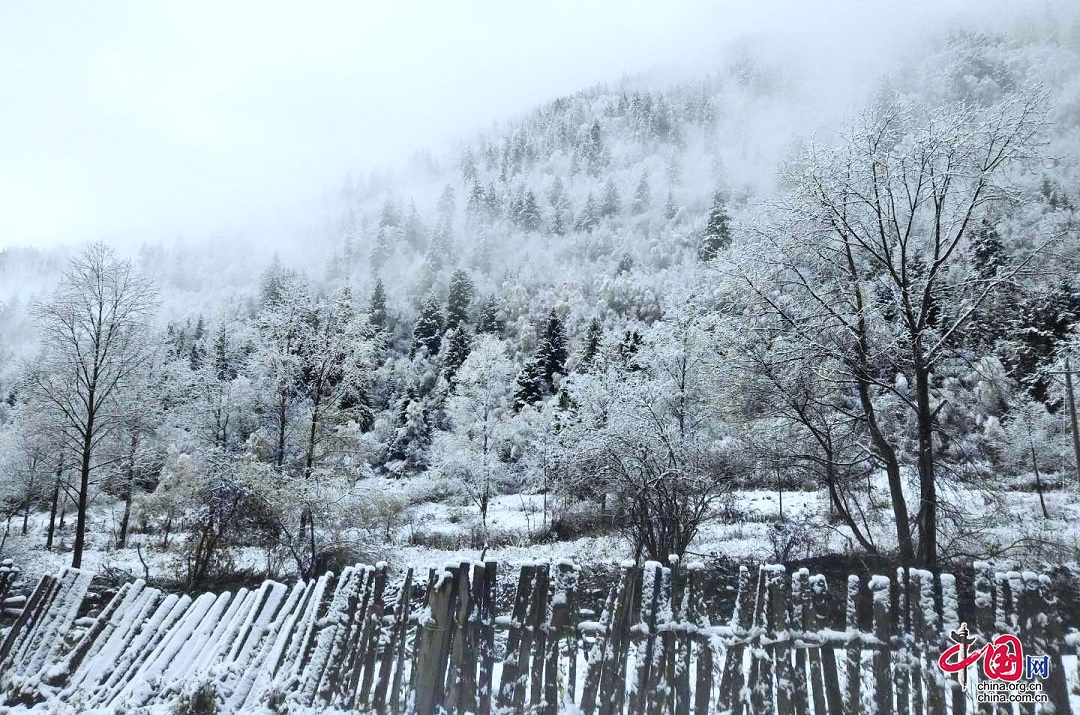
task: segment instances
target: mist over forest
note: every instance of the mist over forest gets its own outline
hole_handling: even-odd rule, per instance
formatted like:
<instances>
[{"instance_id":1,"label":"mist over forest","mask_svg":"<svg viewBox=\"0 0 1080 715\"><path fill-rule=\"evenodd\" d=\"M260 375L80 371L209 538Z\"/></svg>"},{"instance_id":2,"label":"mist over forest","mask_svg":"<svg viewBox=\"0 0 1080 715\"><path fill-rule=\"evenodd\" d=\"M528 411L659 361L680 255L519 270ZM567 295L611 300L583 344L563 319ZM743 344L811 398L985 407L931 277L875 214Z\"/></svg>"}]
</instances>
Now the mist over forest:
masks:
<instances>
[{"instance_id":1,"label":"mist over forest","mask_svg":"<svg viewBox=\"0 0 1080 715\"><path fill-rule=\"evenodd\" d=\"M168 224L139 235L69 235L35 246L6 235L0 257L0 498L6 525L0 547L41 572L63 563L158 579L187 589L255 577L313 576L336 565L372 559L442 560L444 554L567 554L584 560L683 556L779 561L826 555L869 556L929 567L995 557L1022 563L1074 563L1080 545L1077 459L1066 379L1079 338L1080 14L1061 4L905 24L874 48L826 35L795 40L795 29L727 36L707 65L625 73L503 116L474 105L468 130L388 165L357 162L347 173L312 180L306 194L250 220L173 234Z\"/></svg>"}]
</instances>

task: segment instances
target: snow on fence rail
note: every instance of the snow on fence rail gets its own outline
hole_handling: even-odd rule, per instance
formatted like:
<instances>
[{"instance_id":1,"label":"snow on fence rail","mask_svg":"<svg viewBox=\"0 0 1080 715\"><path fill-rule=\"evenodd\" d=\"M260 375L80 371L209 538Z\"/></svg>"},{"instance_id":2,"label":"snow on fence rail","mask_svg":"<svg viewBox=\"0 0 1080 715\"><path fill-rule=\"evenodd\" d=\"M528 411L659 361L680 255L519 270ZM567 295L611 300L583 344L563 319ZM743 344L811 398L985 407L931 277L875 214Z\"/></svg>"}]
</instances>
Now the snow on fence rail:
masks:
<instances>
[{"instance_id":1,"label":"snow on fence rail","mask_svg":"<svg viewBox=\"0 0 1080 715\"><path fill-rule=\"evenodd\" d=\"M167 595L139 581L127 584L94 616L86 615L91 573L70 568L42 579L0 647L0 705L48 703L54 709L122 711L148 705L203 704L207 711L334 709L376 713L551 712L572 707L589 715L732 712L837 715L844 713L975 713L974 702L936 664L961 611L975 615L968 628L984 642L1002 631L1017 635L1029 652L1049 655L1053 664L1044 688L1057 712L1070 711L1062 658L1065 643L1051 579L1031 573L999 572L978 563L973 601L961 604L953 576L901 569L892 577L848 578L844 623L833 623L825 577L775 566L762 567L756 579L743 567L734 614L721 624L705 605L703 571L695 566L623 565L599 615L577 607L578 567L568 562L527 564L516 569L516 593L510 614L496 614L497 563L488 561L433 569L419 583L412 570L392 580L385 564L358 566L289 588L274 582L233 594Z\"/></svg>"},{"instance_id":2,"label":"snow on fence rail","mask_svg":"<svg viewBox=\"0 0 1080 715\"><path fill-rule=\"evenodd\" d=\"M13 588L21 572L19 568L15 566L12 559L5 559L0 562L0 624L4 623L7 618L17 618L22 612L26 597L13 594Z\"/></svg>"}]
</instances>

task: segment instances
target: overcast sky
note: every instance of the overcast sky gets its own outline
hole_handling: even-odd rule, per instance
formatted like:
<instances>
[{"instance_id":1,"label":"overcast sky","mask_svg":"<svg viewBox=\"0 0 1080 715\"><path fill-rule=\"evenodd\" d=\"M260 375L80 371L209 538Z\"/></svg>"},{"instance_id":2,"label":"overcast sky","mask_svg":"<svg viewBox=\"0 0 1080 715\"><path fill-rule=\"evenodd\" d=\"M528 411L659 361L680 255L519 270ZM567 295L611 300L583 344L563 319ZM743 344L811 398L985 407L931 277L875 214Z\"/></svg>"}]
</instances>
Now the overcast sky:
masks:
<instances>
[{"instance_id":1,"label":"overcast sky","mask_svg":"<svg viewBox=\"0 0 1080 715\"><path fill-rule=\"evenodd\" d=\"M872 3L861 0L765 2L343 2L339 3L47 2L9 0L0 4L0 247L199 234L231 227L318 195L324 187L339 186L346 173L403 161L419 147L440 153L451 141L559 95L653 68L707 68L717 61L719 47L733 38L781 30L793 42L815 43L848 62L913 27L929 25L979 3L961 0Z\"/></svg>"}]
</instances>

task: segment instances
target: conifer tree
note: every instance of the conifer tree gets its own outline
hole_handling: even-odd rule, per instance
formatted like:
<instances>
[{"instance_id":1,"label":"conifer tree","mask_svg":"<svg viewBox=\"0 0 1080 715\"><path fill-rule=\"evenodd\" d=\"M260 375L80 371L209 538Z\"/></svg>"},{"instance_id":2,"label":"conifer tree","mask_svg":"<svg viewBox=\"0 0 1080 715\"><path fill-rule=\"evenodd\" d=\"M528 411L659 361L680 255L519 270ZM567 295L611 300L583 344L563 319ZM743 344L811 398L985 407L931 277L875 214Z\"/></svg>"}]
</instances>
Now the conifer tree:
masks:
<instances>
[{"instance_id":1,"label":"conifer tree","mask_svg":"<svg viewBox=\"0 0 1080 715\"><path fill-rule=\"evenodd\" d=\"M599 319L594 317L591 321L587 329L582 351L582 357L579 364L579 369L583 372L587 372L595 362L599 354L603 333L603 328Z\"/></svg>"},{"instance_id":2,"label":"conifer tree","mask_svg":"<svg viewBox=\"0 0 1080 715\"><path fill-rule=\"evenodd\" d=\"M228 381L236 378L238 373L229 354L229 349L226 325L223 321L218 330L212 347L214 356L214 368L216 377L220 381Z\"/></svg>"},{"instance_id":3,"label":"conifer tree","mask_svg":"<svg viewBox=\"0 0 1080 715\"><path fill-rule=\"evenodd\" d=\"M368 315L370 325L377 331L381 331L387 329L386 294L383 282L380 277L376 282L370 300Z\"/></svg>"},{"instance_id":4,"label":"conifer tree","mask_svg":"<svg viewBox=\"0 0 1080 715\"><path fill-rule=\"evenodd\" d=\"M971 246L973 263L980 276L985 279L993 278L997 273L998 269L1005 261L1003 243L990 217L984 217L973 232L971 240Z\"/></svg>"},{"instance_id":5,"label":"conifer tree","mask_svg":"<svg viewBox=\"0 0 1080 715\"><path fill-rule=\"evenodd\" d=\"M498 302L493 294L486 299L477 319L476 329L478 334L492 334L497 336L501 336L502 330L502 326L499 320L499 309Z\"/></svg>"},{"instance_id":6,"label":"conifer tree","mask_svg":"<svg viewBox=\"0 0 1080 715\"><path fill-rule=\"evenodd\" d=\"M547 196L550 206L555 209L559 209L563 207L565 198L565 189L564 184L560 176L556 175L548 192Z\"/></svg>"},{"instance_id":7,"label":"conifer tree","mask_svg":"<svg viewBox=\"0 0 1080 715\"><path fill-rule=\"evenodd\" d=\"M448 379L452 379L457 371L467 358L470 352L472 344L472 338L464 323L450 329L446 332L444 340L445 351L442 360L443 373Z\"/></svg>"},{"instance_id":8,"label":"conifer tree","mask_svg":"<svg viewBox=\"0 0 1080 715\"><path fill-rule=\"evenodd\" d=\"M514 396L514 408L517 413L526 406L540 402L546 394L545 372L543 362L538 356L527 363L519 372L516 379L516 388Z\"/></svg>"},{"instance_id":9,"label":"conifer tree","mask_svg":"<svg viewBox=\"0 0 1080 715\"><path fill-rule=\"evenodd\" d=\"M194 333L192 339L192 345L190 353L190 368L194 371L201 369L206 351L204 342L205 328L203 316L200 314L198 318Z\"/></svg>"},{"instance_id":10,"label":"conifer tree","mask_svg":"<svg viewBox=\"0 0 1080 715\"><path fill-rule=\"evenodd\" d=\"M606 157L602 137L602 131L598 120L594 120L582 147L582 156L584 160L584 167L587 174L593 177L599 176L605 167L606 163Z\"/></svg>"},{"instance_id":11,"label":"conifer tree","mask_svg":"<svg viewBox=\"0 0 1080 715\"><path fill-rule=\"evenodd\" d=\"M411 389L400 402L397 413L395 434L387 448L386 463L393 463L396 473L420 471L427 466L427 449L431 441L431 429L421 402Z\"/></svg>"},{"instance_id":12,"label":"conifer tree","mask_svg":"<svg viewBox=\"0 0 1080 715\"><path fill-rule=\"evenodd\" d=\"M620 213L621 207L621 201L616 183L610 176L605 185L603 199L600 206L600 215L603 217L611 217Z\"/></svg>"},{"instance_id":13,"label":"conifer tree","mask_svg":"<svg viewBox=\"0 0 1080 715\"><path fill-rule=\"evenodd\" d=\"M636 330L626 330L623 338L618 347L618 352L621 364L624 369L630 372L635 372L641 370L641 366L637 359L637 354L643 343L643 338L640 332Z\"/></svg>"},{"instance_id":14,"label":"conifer tree","mask_svg":"<svg viewBox=\"0 0 1080 715\"><path fill-rule=\"evenodd\" d=\"M564 236L566 232L566 227L563 212L561 211L556 211L553 216L551 227L551 232L556 235L560 236Z\"/></svg>"},{"instance_id":15,"label":"conifer tree","mask_svg":"<svg viewBox=\"0 0 1080 715\"><path fill-rule=\"evenodd\" d=\"M401 225L401 216L396 203L392 197L387 197L382 206L380 214L380 228L388 227L397 227Z\"/></svg>"},{"instance_id":16,"label":"conifer tree","mask_svg":"<svg viewBox=\"0 0 1080 715\"><path fill-rule=\"evenodd\" d=\"M446 329L452 329L457 328L469 322L469 309L475 293L475 287L467 272L459 269L450 278L447 310Z\"/></svg>"},{"instance_id":17,"label":"conifer tree","mask_svg":"<svg viewBox=\"0 0 1080 715\"><path fill-rule=\"evenodd\" d=\"M673 220L679 215L680 207L675 197L673 190L669 188L665 204L664 217L668 220Z\"/></svg>"},{"instance_id":18,"label":"conifer tree","mask_svg":"<svg viewBox=\"0 0 1080 715\"><path fill-rule=\"evenodd\" d=\"M459 167L462 174L463 182L466 185L475 183L478 177L478 172L472 152L471 147L466 147L462 156Z\"/></svg>"},{"instance_id":19,"label":"conifer tree","mask_svg":"<svg viewBox=\"0 0 1080 715\"><path fill-rule=\"evenodd\" d=\"M378 230L376 237L371 249L370 258L370 262L373 270L377 271L382 268L392 255L394 249L392 233L395 229L384 226Z\"/></svg>"},{"instance_id":20,"label":"conifer tree","mask_svg":"<svg viewBox=\"0 0 1080 715\"><path fill-rule=\"evenodd\" d=\"M550 392L554 392L554 378L555 374L565 375L565 365L568 355L568 343L565 327L563 322L553 308L549 314L541 342L538 348L537 358L542 367L545 384Z\"/></svg>"},{"instance_id":21,"label":"conifer tree","mask_svg":"<svg viewBox=\"0 0 1080 715\"><path fill-rule=\"evenodd\" d=\"M443 329L443 318L435 295L431 293L423 305L414 328L411 354L414 355L423 348L430 357L438 354L441 344Z\"/></svg>"},{"instance_id":22,"label":"conifer tree","mask_svg":"<svg viewBox=\"0 0 1080 715\"><path fill-rule=\"evenodd\" d=\"M717 191L715 195L705 228L699 244L698 256L701 261L708 261L714 259L718 254L729 246L731 242L730 217L728 216L722 192Z\"/></svg>"},{"instance_id":23,"label":"conifer tree","mask_svg":"<svg viewBox=\"0 0 1080 715\"><path fill-rule=\"evenodd\" d=\"M524 193L519 210L519 221L522 228L527 231L536 231L540 229L542 225L542 219L538 202L535 193L530 189Z\"/></svg>"},{"instance_id":24,"label":"conifer tree","mask_svg":"<svg viewBox=\"0 0 1080 715\"><path fill-rule=\"evenodd\" d=\"M440 226L447 227L452 225L456 204L456 195L452 186L447 184L444 188L437 205Z\"/></svg>"},{"instance_id":25,"label":"conifer tree","mask_svg":"<svg viewBox=\"0 0 1080 715\"><path fill-rule=\"evenodd\" d=\"M484 191L478 181L474 181L466 201L466 217L469 222L477 222L482 219L484 211Z\"/></svg>"},{"instance_id":26,"label":"conifer tree","mask_svg":"<svg viewBox=\"0 0 1080 715\"><path fill-rule=\"evenodd\" d=\"M416 206L415 201L410 200L409 213L405 219L402 234L407 244L415 251L420 252L425 250L427 244L426 229L423 221Z\"/></svg>"},{"instance_id":27,"label":"conifer tree","mask_svg":"<svg viewBox=\"0 0 1080 715\"><path fill-rule=\"evenodd\" d=\"M579 231L591 231L600 224L599 208L591 191L587 196L586 201L575 227Z\"/></svg>"},{"instance_id":28,"label":"conifer tree","mask_svg":"<svg viewBox=\"0 0 1080 715\"><path fill-rule=\"evenodd\" d=\"M647 172L643 170L635 191L633 199L630 206L631 210L635 215L643 213L648 210L650 202L651 190L648 181Z\"/></svg>"}]
</instances>

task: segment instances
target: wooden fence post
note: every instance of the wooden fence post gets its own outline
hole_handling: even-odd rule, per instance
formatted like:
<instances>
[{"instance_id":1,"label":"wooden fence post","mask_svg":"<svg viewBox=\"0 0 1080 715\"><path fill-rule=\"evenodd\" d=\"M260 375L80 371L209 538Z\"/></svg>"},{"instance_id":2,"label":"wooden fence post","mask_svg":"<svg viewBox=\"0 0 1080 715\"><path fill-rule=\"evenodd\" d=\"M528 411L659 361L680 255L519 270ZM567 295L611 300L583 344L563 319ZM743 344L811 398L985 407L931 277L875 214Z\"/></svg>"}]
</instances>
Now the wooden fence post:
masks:
<instances>
[{"instance_id":1,"label":"wooden fence post","mask_svg":"<svg viewBox=\"0 0 1080 715\"><path fill-rule=\"evenodd\" d=\"M640 570L631 562L624 562L620 589L608 634L608 642L601 677L601 686L599 694L599 715L611 715L622 712L626 693L626 674L632 613L640 575Z\"/></svg>"},{"instance_id":2,"label":"wooden fence post","mask_svg":"<svg viewBox=\"0 0 1080 715\"><path fill-rule=\"evenodd\" d=\"M864 711L861 704L862 646L859 639L858 605L860 594L861 580L856 576L851 574L848 578L845 617L848 642L846 649L846 676L847 680L844 699L844 715L855 715Z\"/></svg>"},{"instance_id":3,"label":"wooden fence post","mask_svg":"<svg viewBox=\"0 0 1080 715\"><path fill-rule=\"evenodd\" d=\"M547 639L547 630L549 621L548 606L549 597L550 567L548 563L538 563L535 575L535 585L533 593L533 600L529 620L530 628L526 633L526 638L531 638L531 657L533 666L523 665L519 673L528 672L530 680L529 701L532 707L538 706L542 700L543 682L543 668ZM525 643L523 637L523 652Z\"/></svg>"},{"instance_id":4,"label":"wooden fence post","mask_svg":"<svg viewBox=\"0 0 1080 715\"><path fill-rule=\"evenodd\" d=\"M406 710L410 709L408 699L412 696L413 709L415 709L415 697L417 690L417 682L419 675L419 663L422 646L425 640L423 621L426 617L430 619L429 606L436 583L441 579L442 570L429 568L427 583L423 593L420 605L420 610L415 613L415 618L410 616L410 623L414 624L415 632L413 638L413 647L410 658L411 662L409 672L409 684L405 690Z\"/></svg>"},{"instance_id":5,"label":"wooden fence post","mask_svg":"<svg viewBox=\"0 0 1080 715\"><path fill-rule=\"evenodd\" d=\"M974 632L984 643L993 636L996 607L996 581L993 568L987 562L978 562L974 563L975 572L974 589L975 593L974 606L975 619L974 624ZM976 704L976 711L984 714L993 712L993 705L989 703ZM973 684L968 687L977 687Z\"/></svg>"},{"instance_id":6,"label":"wooden fence post","mask_svg":"<svg viewBox=\"0 0 1080 715\"><path fill-rule=\"evenodd\" d=\"M621 596L621 588L625 579L625 572L620 580L611 586L594 635L592 647L589 652L580 706L585 715L592 715L601 683L602 670L608 659L608 649L614 622L614 613ZM585 634L582 633L583 646L585 645Z\"/></svg>"},{"instance_id":7,"label":"wooden fence post","mask_svg":"<svg viewBox=\"0 0 1080 715\"><path fill-rule=\"evenodd\" d=\"M767 584L768 598L766 610L767 617L766 628L766 636L771 642L766 651L771 655L771 665L775 675L776 706L779 712L791 712L794 705L794 678L791 660L791 624L788 614L788 587L789 583L784 566L775 566L767 571ZM771 703L767 700L766 707Z\"/></svg>"},{"instance_id":8,"label":"wooden fence post","mask_svg":"<svg viewBox=\"0 0 1080 715\"><path fill-rule=\"evenodd\" d=\"M809 570L802 567L792 574L789 611L790 615L788 629L794 649L793 694L793 701L796 715L810 715L810 698L807 677L808 648L807 643L810 605L809 580Z\"/></svg>"},{"instance_id":9,"label":"wooden fence post","mask_svg":"<svg viewBox=\"0 0 1080 715\"><path fill-rule=\"evenodd\" d=\"M674 570L672 575L673 593L680 596L673 595L673 604L677 611L674 615L674 647L672 657L674 671L673 676L674 715L689 715L693 704L691 697L690 674L698 621L698 595L697 591L702 563L688 563L684 569L680 569L681 579L676 580ZM703 648L699 648L699 665L703 665L711 672L711 658L705 658Z\"/></svg>"},{"instance_id":10,"label":"wooden fence post","mask_svg":"<svg viewBox=\"0 0 1080 715\"><path fill-rule=\"evenodd\" d=\"M372 572L368 573L365 586L365 594L370 594L361 605L365 615L357 647L358 651L353 667L363 667L363 672L359 690L350 690L350 697L355 697L355 701L366 707L370 705L376 665L381 648L392 652L392 646L387 641L390 633L383 621L385 609L384 594L387 577L387 564L379 561ZM350 682L350 688L354 687L355 675Z\"/></svg>"},{"instance_id":11,"label":"wooden fence post","mask_svg":"<svg viewBox=\"0 0 1080 715\"><path fill-rule=\"evenodd\" d=\"M1021 602L1026 607L1021 610L1021 623L1030 624L1031 633L1024 635L1023 643L1027 651L1036 656L1044 655L1049 657L1050 669L1044 682L1044 690L1056 712L1067 712L1070 708L1069 696L1065 679L1060 645L1063 641L1058 604L1053 584L1048 576L1025 572L1024 577L1026 598Z\"/></svg>"},{"instance_id":12,"label":"wooden fence post","mask_svg":"<svg viewBox=\"0 0 1080 715\"><path fill-rule=\"evenodd\" d=\"M935 578L933 573L923 570L913 570L913 574L918 577L918 605L913 604L918 610L921 626L920 638L925 656L923 677L926 694L926 712L930 715L945 715L945 689L944 674L937 665L937 660L940 654L940 641L942 633L941 619L939 615L934 594Z\"/></svg>"},{"instance_id":13,"label":"wooden fence post","mask_svg":"<svg viewBox=\"0 0 1080 715\"><path fill-rule=\"evenodd\" d=\"M679 587L682 582L678 556L669 556L669 566L662 569L657 615L658 650L653 660L653 668L650 676L649 705L647 711L652 715L658 715L662 712L672 712L676 701L676 636L679 626L676 622L675 613L676 605L682 600L682 592Z\"/></svg>"},{"instance_id":14,"label":"wooden fence post","mask_svg":"<svg viewBox=\"0 0 1080 715\"><path fill-rule=\"evenodd\" d=\"M633 627L637 632L635 647L635 665L634 686L630 695L628 711L631 715L642 715L645 711L646 700L649 695L649 676L656 645L656 611L660 588L661 566L658 562L650 561L645 563L641 576L641 602L639 623Z\"/></svg>"},{"instance_id":15,"label":"wooden fence post","mask_svg":"<svg viewBox=\"0 0 1080 715\"><path fill-rule=\"evenodd\" d=\"M456 581L456 567L443 569L429 591L427 613L418 624L416 669L415 678L415 712L419 715L434 715L436 709L442 707L444 700L447 653L454 601L454 588Z\"/></svg>"},{"instance_id":16,"label":"wooden fence post","mask_svg":"<svg viewBox=\"0 0 1080 715\"><path fill-rule=\"evenodd\" d=\"M451 629L447 649L446 689L445 706L448 713L475 712L475 670L476 662L470 649L470 622L473 608L472 591L471 564L463 561L457 568L454 589L456 596L456 602L451 611ZM466 692L468 682L472 684L474 691L470 694ZM472 676L465 672L471 669ZM475 568L482 569L478 564Z\"/></svg>"},{"instance_id":17,"label":"wooden fence post","mask_svg":"<svg viewBox=\"0 0 1080 715\"><path fill-rule=\"evenodd\" d=\"M517 692L523 687L519 682L519 666L522 637L533 587L534 565L524 563L520 568L518 586L511 618L506 650L497 700L497 709L509 708L516 699Z\"/></svg>"},{"instance_id":18,"label":"wooden fence post","mask_svg":"<svg viewBox=\"0 0 1080 715\"><path fill-rule=\"evenodd\" d=\"M960 624L958 598L955 575L942 573L939 577L942 591L942 632L939 638L939 652L942 652L951 645L947 635L949 630L958 628ZM951 705L951 715L966 715L967 709L967 702L966 693L960 686L959 681L953 678L946 677L946 686L950 695Z\"/></svg>"},{"instance_id":19,"label":"wooden fence post","mask_svg":"<svg viewBox=\"0 0 1080 715\"><path fill-rule=\"evenodd\" d=\"M815 715L841 715L843 708L843 702L836 658L835 645L825 638L822 647L811 650L811 668L813 673L815 661L820 660L820 665L817 674L813 676L814 683ZM814 631L820 632L828 627L828 600L827 579L822 575L817 575L811 578L812 599L813 603L812 622Z\"/></svg>"},{"instance_id":20,"label":"wooden fence post","mask_svg":"<svg viewBox=\"0 0 1080 715\"><path fill-rule=\"evenodd\" d=\"M388 638L382 653L379 669L379 676L375 686L372 704L378 714L385 713L387 692L390 687L392 674L394 687L391 691L391 709L396 713L399 705L401 674L404 662L405 636L408 623L413 570L409 568L404 576L398 600L394 607L393 622L388 631Z\"/></svg>"},{"instance_id":21,"label":"wooden fence post","mask_svg":"<svg viewBox=\"0 0 1080 715\"><path fill-rule=\"evenodd\" d=\"M747 680L744 674L743 656L746 649L746 637L753 626L752 620L756 602L749 570L744 566L740 566L739 582L736 603L730 623L733 636L733 644L726 649L718 696L718 705L721 710L732 710L739 713L744 707L742 698L743 687Z\"/></svg>"},{"instance_id":22,"label":"wooden fence post","mask_svg":"<svg viewBox=\"0 0 1080 715\"><path fill-rule=\"evenodd\" d=\"M876 641L872 659L872 669L874 684L876 712L882 715L894 712L892 698L891 640L892 624L890 620L890 580L884 576L872 576L868 585L872 600L873 632Z\"/></svg>"},{"instance_id":23,"label":"wooden fence post","mask_svg":"<svg viewBox=\"0 0 1080 715\"><path fill-rule=\"evenodd\" d=\"M544 713L556 714L559 703L559 670L558 665L564 639L568 641L567 649L570 653L570 669L576 668L576 627L572 620L574 595L576 589L577 573L576 567L568 562L558 562L553 582L553 596L551 603L547 645L544 661ZM574 697L574 686L572 682L567 682L565 698L572 701Z\"/></svg>"},{"instance_id":24,"label":"wooden fence post","mask_svg":"<svg viewBox=\"0 0 1080 715\"><path fill-rule=\"evenodd\" d=\"M482 590L480 599L479 622L479 639L480 669L478 687L478 715L489 715L491 708L493 681L495 639L494 635L495 613L495 595L498 566L496 561L486 561L484 564Z\"/></svg>"},{"instance_id":25,"label":"wooden fence post","mask_svg":"<svg viewBox=\"0 0 1080 715\"><path fill-rule=\"evenodd\" d=\"M893 617L895 645L896 649L893 659L893 678L897 712L908 713L911 702L911 621L909 577L909 570L899 566L896 570L895 587L893 597L896 607Z\"/></svg>"},{"instance_id":26,"label":"wooden fence post","mask_svg":"<svg viewBox=\"0 0 1080 715\"><path fill-rule=\"evenodd\" d=\"M750 669L747 681L747 688L750 698L750 714L765 712L772 709L774 692L773 685L774 664L772 659L761 645L761 636L766 626L767 613L770 609L767 572L774 567L760 566L759 575L752 621L751 636L757 643L751 648Z\"/></svg>"},{"instance_id":27,"label":"wooden fence post","mask_svg":"<svg viewBox=\"0 0 1080 715\"><path fill-rule=\"evenodd\" d=\"M684 664L686 683L685 687L689 688L689 664L694 651L697 655L693 700L694 715L708 715L712 697L712 685L714 677L714 653L710 635L708 630L711 624L702 600L702 591L704 579L704 564L699 562L688 564L687 573L686 597L688 604L685 615L688 631L685 638L686 652L684 658ZM688 715L687 710L681 708L676 715ZM686 708L690 706L689 693L687 692Z\"/></svg>"}]
</instances>

